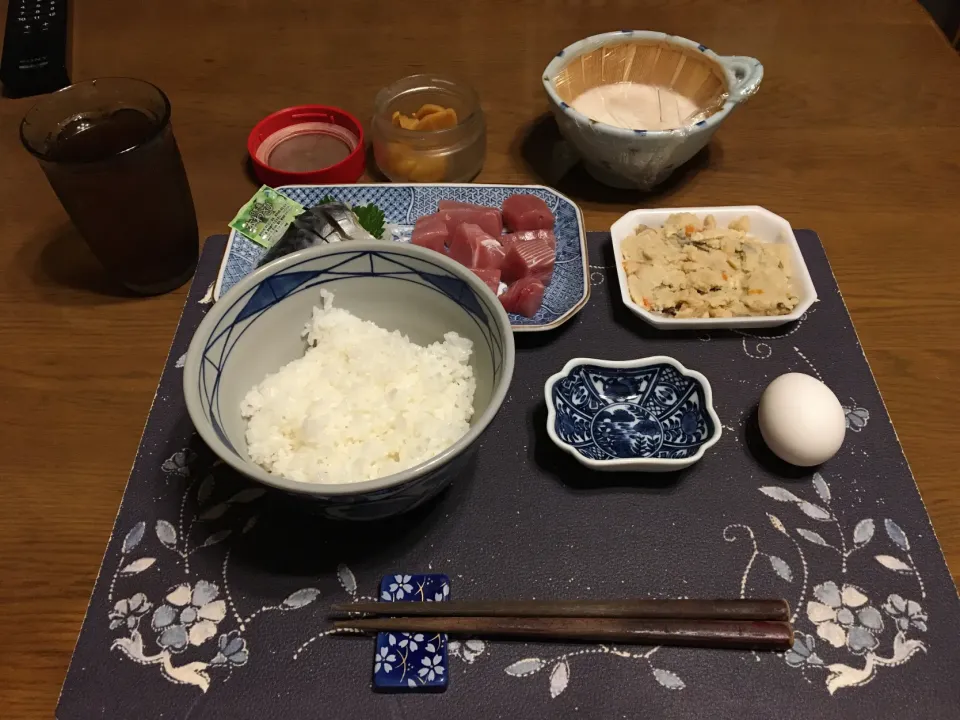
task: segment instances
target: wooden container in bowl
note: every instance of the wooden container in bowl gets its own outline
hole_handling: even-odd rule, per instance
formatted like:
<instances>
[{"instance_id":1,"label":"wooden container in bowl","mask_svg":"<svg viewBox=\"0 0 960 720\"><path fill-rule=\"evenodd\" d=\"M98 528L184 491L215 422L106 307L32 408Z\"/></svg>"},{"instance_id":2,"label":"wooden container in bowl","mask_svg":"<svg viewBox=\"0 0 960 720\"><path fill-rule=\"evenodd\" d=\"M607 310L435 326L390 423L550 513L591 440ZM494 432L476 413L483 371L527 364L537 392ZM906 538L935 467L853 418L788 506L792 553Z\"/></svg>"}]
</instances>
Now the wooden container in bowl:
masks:
<instances>
[{"instance_id":1,"label":"wooden container in bowl","mask_svg":"<svg viewBox=\"0 0 960 720\"><path fill-rule=\"evenodd\" d=\"M681 37L646 31L616 31L586 38L563 49L548 65L543 76L543 83L562 134L579 151L589 172L599 181L615 187L649 189L657 185L704 147L731 110L756 92L763 77L763 65L753 57L719 56L703 45ZM598 119L578 110L585 93L602 88L615 92L620 87L646 88L655 94L659 121L644 127L633 127L644 114L629 114L615 125L609 118Z\"/></svg>"}]
</instances>

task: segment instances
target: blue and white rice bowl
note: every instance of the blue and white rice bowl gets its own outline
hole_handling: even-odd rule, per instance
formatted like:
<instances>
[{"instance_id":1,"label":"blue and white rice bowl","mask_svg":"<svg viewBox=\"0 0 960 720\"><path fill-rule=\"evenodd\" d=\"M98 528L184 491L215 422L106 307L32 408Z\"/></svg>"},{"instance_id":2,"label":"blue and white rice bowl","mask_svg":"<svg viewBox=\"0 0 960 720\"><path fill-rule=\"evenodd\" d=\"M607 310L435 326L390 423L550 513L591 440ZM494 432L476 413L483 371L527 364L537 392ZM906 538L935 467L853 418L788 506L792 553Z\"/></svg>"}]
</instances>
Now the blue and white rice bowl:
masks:
<instances>
[{"instance_id":1,"label":"blue and white rice bowl","mask_svg":"<svg viewBox=\"0 0 960 720\"><path fill-rule=\"evenodd\" d=\"M578 358L570 360L561 371L550 377L544 386L548 411L547 432L554 443L589 468L608 471L660 472L683 469L697 462L721 437L721 425L713 407L711 385L701 373L688 369L674 359L666 356L654 356L635 360L618 361Z\"/></svg>"},{"instance_id":2,"label":"blue and white rice bowl","mask_svg":"<svg viewBox=\"0 0 960 720\"><path fill-rule=\"evenodd\" d=\"M443 255L409 244L376 241L340 243L309 248L276 260L241 279L207 313L189 347L184 368L184 392L189 415L200 436L223 461L256 482L300 496L309 508L331 517L349 519L376 519L410 510L435 495L465 471L477 442L501 407L513 375L514 343L509 318L492 292L473 272ZM241 415L241 399L266 376L305 353L302 330L325 289L334 293L336 305L387 330L398 330L422 346L441 340L451 330L474 343L470 362L477 382L469 431L449 448L407 470L374 479L334 484L301 482L267 472L250 459L247 450L245 419Z\"/></svg>"}]
</instances>

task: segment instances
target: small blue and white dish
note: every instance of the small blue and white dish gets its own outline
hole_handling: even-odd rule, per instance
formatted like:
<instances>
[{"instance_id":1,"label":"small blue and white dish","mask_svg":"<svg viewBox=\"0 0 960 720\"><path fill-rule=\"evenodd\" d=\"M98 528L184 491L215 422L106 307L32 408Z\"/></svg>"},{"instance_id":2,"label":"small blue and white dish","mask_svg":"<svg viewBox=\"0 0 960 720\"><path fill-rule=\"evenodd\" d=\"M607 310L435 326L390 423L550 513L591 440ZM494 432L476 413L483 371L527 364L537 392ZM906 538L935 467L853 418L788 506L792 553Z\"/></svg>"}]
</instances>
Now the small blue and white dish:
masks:
<instances>
[{"instance_id":1,"label":"small blue and white dish","mask_svg":"<svg viewBox=\"0 0 960 720\"><path fill-rule=\"evenodd\" d=\"M701 373L688 369L674 359L666 356L654 356L630 361L612 361L584 358L571 359L560 372L550 377L544 386L548 411L547 430L552 441L590 469L609 471L660 472L682 469L698 461L721 437L721 425L712 404L712 387Z\"/></svg>"}]
</instances>

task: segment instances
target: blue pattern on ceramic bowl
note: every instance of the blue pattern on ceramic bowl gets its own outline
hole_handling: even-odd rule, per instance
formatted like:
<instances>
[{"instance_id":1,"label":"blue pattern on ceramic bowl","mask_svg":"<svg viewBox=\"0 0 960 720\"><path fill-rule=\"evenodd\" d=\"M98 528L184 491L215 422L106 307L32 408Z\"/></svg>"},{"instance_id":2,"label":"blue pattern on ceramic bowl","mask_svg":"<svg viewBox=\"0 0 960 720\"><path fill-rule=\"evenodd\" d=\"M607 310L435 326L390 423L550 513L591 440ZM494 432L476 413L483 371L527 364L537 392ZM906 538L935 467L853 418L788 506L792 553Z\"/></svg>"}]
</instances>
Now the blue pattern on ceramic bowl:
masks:
<instances>
[{"instance_id":1,"label":"blue pattern on ceramic bowl","mask_svg":"<svg viewBox=\"0 0 960 720\"><path fill-rule=\"evenodd\" d=\"M450 259L421 247L373 241L330 245L304 250L277 260L242 279L212 307L194 335L184 366L184 392L189 415L202 438L226 463L258 482L310 498L313 509L332 517L348 519L376 519L410 510L442 490L453 478L464 475L478 439L499 410L513 374L514 344L508 317L492 293L472 272ZM420 345L441 340L444 333L454 330L475 343L471 361L477 382L471 428L463 438L442 453L407 471L376 479L335 485L298 482L265 472L246 457L246 422L240 415L240 401L250 389L291 360L302 356L305 348L301 333L323 289L333 291L336 305L388 329L398 329Z\"/></svg>"},{"instance_id":2,"label":"blue pattern on ceramic bowl","mask_svg":"<svg viewBox=\"0 0 960 720\"><path fill-rule=\"evenodd\" d=\"M542 198L554 214L557 254L553 278L546 290L541 308L532 319L514 314L508 315L515 332L528 332L550 330L572 318L587 302L590 288L584 223L579 207L568 198L548 188L541 186L466 184L412 185L387 184L332 186L287 186L276 189L305 206L313 205L326 195L351 205L376 204L385 214L386 222L399 226L399 232L394 239L400 242L409 242L412 227L418 217L436 212L439 200L450 200L499 207L508 196L517 193L529 193ZM266 249L232 230L214 290L217 299L243 277L254 271Z\"/></svg>"},{"instance_id":3,"label":"blue pattern on ceramic bowl","mask_svg":"<svg viewBox=\"0 0 960 720\"><path fill-rule=\"evenodd\" d=\"M665 471L681 469L695 463L721 436L721 425L713 407L711 386L703 375L666 356L656 356L630 361L610 361L582 358L570 360L561 371L547 379L545 393L548 410L547 431L553 442L590 468L601 470L636 471Z\"/></svg>"},{"instance_id":4,"label":"blue pattern on ceramic bowl","mask_svg":"<svg viewBox=\"0 0 960 720\"><path fill-rule=\"evenodd\" d=\"M446 633L380 632L377 636L374 665L374 686L381 691L440 692L446 689L449 679L448 650L448 639ZM379 599L385 602L442 602L450 599L450 584L448 576L441 574L405 574L401 573L382 577Z\"/></svg>"},{"instance_id":5,"label":"blue pattern on ceramic bowl","mask_svg":"<svg viewBox=\"0 0 960 720\"><path fill-rule=\"evenodd\" d=\"M763 76L763 65L754 58L738 56L719 56L703 45L684 38L657 32L627 30L610 32L589 37L574 43L557 54L545 69L542 79L553 112L562 134L580 153L587 169L597 180L613 187L649 189L664 181L675 170L688 161L707 144L718 127L734 108L757 91ZM651 83L659 77L664 85L670 82L693 83L709 70L725 81L720 93L710 94L697 104L711 112L708 117L690 126L668 130L628 129L599 122L573 109L570 104L574 99L558 88L558 79L563 78L565 69L580 58L592 53L603 54L584 66L585 89L612 82L623 82L623 77L606 78L605 73L629 72L631 80L639 74L638 81ZM622 47L658 47L656 68L642 68L629 49L623 58L615 57ZM678 56L666 57L671 50Z\"/></svg>"}]
</instances>

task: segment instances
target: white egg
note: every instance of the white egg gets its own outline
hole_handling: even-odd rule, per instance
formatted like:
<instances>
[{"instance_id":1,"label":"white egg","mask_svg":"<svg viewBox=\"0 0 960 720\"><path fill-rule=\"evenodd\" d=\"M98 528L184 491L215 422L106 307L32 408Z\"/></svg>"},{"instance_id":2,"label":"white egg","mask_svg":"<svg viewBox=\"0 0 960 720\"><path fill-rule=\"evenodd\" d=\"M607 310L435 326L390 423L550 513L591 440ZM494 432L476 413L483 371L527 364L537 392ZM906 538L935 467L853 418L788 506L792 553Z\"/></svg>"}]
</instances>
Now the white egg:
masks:
<instances>
[{"instance_id":1,"label":"white egg","mask_svg":"<svg viewBox=\"0 0 960 720\"><path fill-rule=\"evenodd\" d=\"M766 388L759 403L758 418L760 430L765 442L774 453L786 462L800 466L812 466L821 464L835 455L842 445L846 427L845 414L837 397L824 383L808 375L800 373L787 373L776 378Z\"/></svg>"}]
</instances>

